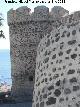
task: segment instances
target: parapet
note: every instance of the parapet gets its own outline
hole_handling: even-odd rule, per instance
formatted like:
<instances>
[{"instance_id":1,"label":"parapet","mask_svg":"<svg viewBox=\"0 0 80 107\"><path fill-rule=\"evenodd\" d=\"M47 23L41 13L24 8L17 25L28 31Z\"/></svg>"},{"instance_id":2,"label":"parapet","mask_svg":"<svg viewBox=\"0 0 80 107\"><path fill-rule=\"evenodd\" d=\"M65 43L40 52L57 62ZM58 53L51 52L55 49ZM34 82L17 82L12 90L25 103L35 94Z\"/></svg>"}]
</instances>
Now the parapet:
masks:
<instances>
[{"instance_id":1,"label":"parapet","mask_svg":"<svg viewBox=\"0 0 80 107\"><path fill-rule=\"evenodd\" d=\"M34 12L33 13L29 12L32 10L26 6L23 6L15 10L12 9L8 11L7 16L8 24L10 25L11 24L23 22L26 23L24 22L37 21L56 21L54 20L58 21L57 20L61 21L61 23L69 23L73 22L77 20L80 20L80 11L78 11L70 15L69 16L69 11L65 9L60 6L54 6L51 11L52 12L49 12L49 8L45 6L38 6L34 8Z\"/></svg>"},{"instance_id":2,"label":"parapet","mask_svg":"<svg viewBox=\"0 0 80 107\"><path fill-rule=\"evenodd\" d=\"M45 6L38 6L34 8L34 20L40 20L38 21L44 20L48 20L49 18L49 8Z\"/></svg>"},{"instance_id":3,"label":"parapet","mask_svg":"<svg viewBox=\"0 0 80 107\"><path fill-rule=\"evenodd\" d=\"M60 6L54 6L51 11L51 14L52 18L57 19L61 18L61 17L69 14L69 11Z\"/></svg>"},{"instance_id":4,"label":"parapet","mask_svg":"<svg viewBox=\"0 0 80 107\"><path fill-rule=\"evenodd\" d=\"M67 24L69 26L70 25L74 26L76 23L80 21L80 11L77 11L73 13L66 16L63 16L61 20L62 24Z\"/></svg>"},{"instance_id":5,"label":"parapet","mask_svg":"<svg viewBox=\"0 0 80 107\"><path fill-rule=\"evenodd\" d=\"M28 20L30 20L30 8L27 7L27 6L23 6L15 10L12 9L8 11L7 16L8 24L10 24L18 22L22 22Z\"/></svg>"},{"instance_id":6,"label":"parapet","mask_svg":"<svg viewBox=\"0 0 80 107\"><path fill-rule=\"evenodd\" d=\"M34 12L32 13L30 13L31 9L26 6L23 6L15 10L12 10L14 9L9 10L7 14L8 24L18 23L21 22L36 21L55 21L53 20L58 19L62 17L63 15L68 14L68 11L63 8L59 6L54 6L56 7L52 8L52 10L49 14L49 8L45 6L38 6L34 8Z\"/></svg>"}]
</instances>

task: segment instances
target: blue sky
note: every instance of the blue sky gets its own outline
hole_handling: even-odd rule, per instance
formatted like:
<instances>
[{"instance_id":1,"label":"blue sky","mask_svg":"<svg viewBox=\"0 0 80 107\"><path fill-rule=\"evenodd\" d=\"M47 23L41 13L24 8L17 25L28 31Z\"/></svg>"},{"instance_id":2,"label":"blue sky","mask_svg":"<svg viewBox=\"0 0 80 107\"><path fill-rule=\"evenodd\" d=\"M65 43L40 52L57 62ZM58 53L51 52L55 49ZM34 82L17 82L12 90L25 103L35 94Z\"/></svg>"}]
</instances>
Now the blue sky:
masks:
<instances>
[{"instance_id":1,"label":"blue sky","mask_svg":"<svg viewBox=\"0 0 80 107\"><path fill-rule=\"evenodd\" d=\"M3 23L3 27L2 28L6 37L6 39L1 38L0 41L0 49L10 49L9 38L9 28L7 24L7 10L8 12L11 8L15 9L22 6L27 6L32 9L30 10L32 11L35 9L33 8L39 5L44 5L50 8L51 11L51 8L58 5L61 6L70 11L70 13L75 11L80 10L80 0L64 0L67 2L62 4L63 3L60 4L59 2L58 4L54 2L55 3L48 4L50 3L45 4L35 3L28 2L30 3L20 3L19 4L19 0L14 0L18 2L18 3L6 3L5 0L1 0L0 1L0 13L4 14L3 15L4 20ZM50 1L48 0L43 0L46 1ZM22 0L24 1L26 0ZM7 1L9 0L6 0Z\"/></svg>"},{"instance_id":2,"label":"blue sky","mask_svg":"<svg viewBox=\"0 0 80 107\"><path fill-rule=\"evenodd\" d=\"M0 82L4 82L5 81L10 84L11 84L11 68L10 64L11 66L10 61L10 54L8 49L4 49L6 50L0 50Z\"/></svg>"}]
</instances>

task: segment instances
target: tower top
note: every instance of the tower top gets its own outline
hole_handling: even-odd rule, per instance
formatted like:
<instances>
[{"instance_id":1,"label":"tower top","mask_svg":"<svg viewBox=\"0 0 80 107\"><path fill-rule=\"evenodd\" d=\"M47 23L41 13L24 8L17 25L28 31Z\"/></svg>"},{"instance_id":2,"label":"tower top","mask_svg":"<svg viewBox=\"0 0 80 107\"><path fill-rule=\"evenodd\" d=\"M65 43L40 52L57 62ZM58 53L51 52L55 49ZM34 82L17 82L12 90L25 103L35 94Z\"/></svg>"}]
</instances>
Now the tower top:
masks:
<instances>
[{"instance_id":1,"label":"tower top","mask_svg":"<svg viewBox=\"0 0 80 107\"><path fill-rule=\"evenodd\" d=\"M60 6L54 6L51 11L52 12L49 12L49 8L45 6L38 6L34 8L34 12L32 13L31 14L31 9L26 6L21 6L23 7L20 7L15 10L11 9L7 12L7 16L8 24L20 23L21 22L36 21L54 21L55 19L59 19L66 14L70 13L65 9Z\"/></svg>"}]
</instances>

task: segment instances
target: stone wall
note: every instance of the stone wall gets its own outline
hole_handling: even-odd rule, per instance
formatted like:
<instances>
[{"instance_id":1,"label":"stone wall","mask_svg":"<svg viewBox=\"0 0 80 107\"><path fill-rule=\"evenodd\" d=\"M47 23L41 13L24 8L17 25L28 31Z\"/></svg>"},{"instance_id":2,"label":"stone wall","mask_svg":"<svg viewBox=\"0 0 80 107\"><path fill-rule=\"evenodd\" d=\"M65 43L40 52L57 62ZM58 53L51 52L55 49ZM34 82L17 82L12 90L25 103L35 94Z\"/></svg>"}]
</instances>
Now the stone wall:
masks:
<instances>
[{"instance_id":1,"label":"stone wall","mask_svg":"<svg viewBox=\"0 0 80 107\"><path fill-rule=\"evenodd\" d=\"M62 18L61 20L62 24L56 29L53 29L50 34L47 34L40 42L37 49L36 65L35 76L35 80L33 96L33 107L80 107L80 12L75 12L74 14L68 15Z\"/></svg>"},{"instance_id":2,"label":"stone wall","mask_svg":"<svg viewBox=\"0 0 80 107\"><path fill-rule=\"evenodd\" d=\"M11 62L11 66L12 84L12 95L16 100L17 101L25 101L32 100L32 96L34 81L35 77L36 59L37 50L38 44L42 38L48 34L50 35L52 28L56 28L60 26L62 22L61 21L62 16L66 14L67 13L68 15L68 11L61 7L54 7L50 13L48 8L45 6L39 6L34 8L34 12L32 13L30 13L31 10L26 5L15 10L11 9L12 10L8 11L8 21L10 37L10 48ZM53 18L56 17L58 18ZM60 15L58 16L56 15Z\"/></svg>"}]
</instances>

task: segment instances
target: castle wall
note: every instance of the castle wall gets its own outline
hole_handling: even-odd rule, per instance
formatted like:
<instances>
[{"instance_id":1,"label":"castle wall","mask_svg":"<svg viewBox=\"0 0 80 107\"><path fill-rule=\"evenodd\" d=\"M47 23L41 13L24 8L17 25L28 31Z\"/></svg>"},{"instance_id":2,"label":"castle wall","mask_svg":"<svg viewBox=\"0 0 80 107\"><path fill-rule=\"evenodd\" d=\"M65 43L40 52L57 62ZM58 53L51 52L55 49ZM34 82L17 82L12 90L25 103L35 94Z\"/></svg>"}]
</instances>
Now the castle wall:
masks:
<instances>
[{"instance_id":1,"label":"castle wall","mask_svg":"<svg viewBox=\"0 0 80 107\"><path fill-rule=\"evenodd\" d=\"M35 8L33 13L30 13L30 9L28 7L24 6L15 10L11 9L8 13L8 21L10 36L10 48L11 62L11 66L12 84L12 95L16 100L17 101L31 101L32 99L32 95L35 77L36 60L37 50L38 45L40 41L46 34L50 34L51 31L53 27L56 28L61 25L61 20L59 23L59 19L66 13L68 13L68 11L62 8L61 7L61 11L64 10L61 14L60 12L58 19L56 19L53 17L57 14L53 15L53 11L55 14L54 8L51 13L49 13L49 9L45 6L39 6ZM59 10L57 10L58 12L59 14Z\"/></svg>"},{"instance_id":2,"label":"castle wall","mask_svg":"<svg viewBox=\"0 0 80 107\"><path fill-rule=\"evenodd\" d=\"M80 12L74 12L76 13L67 16L62 19L62 24L57 29L53 29L50 34L50 35L47 34L40 42L37 49L36 65L35 76L35 80L33 96L33 107L80 107Z\"/></svg>"}]
</instances>

